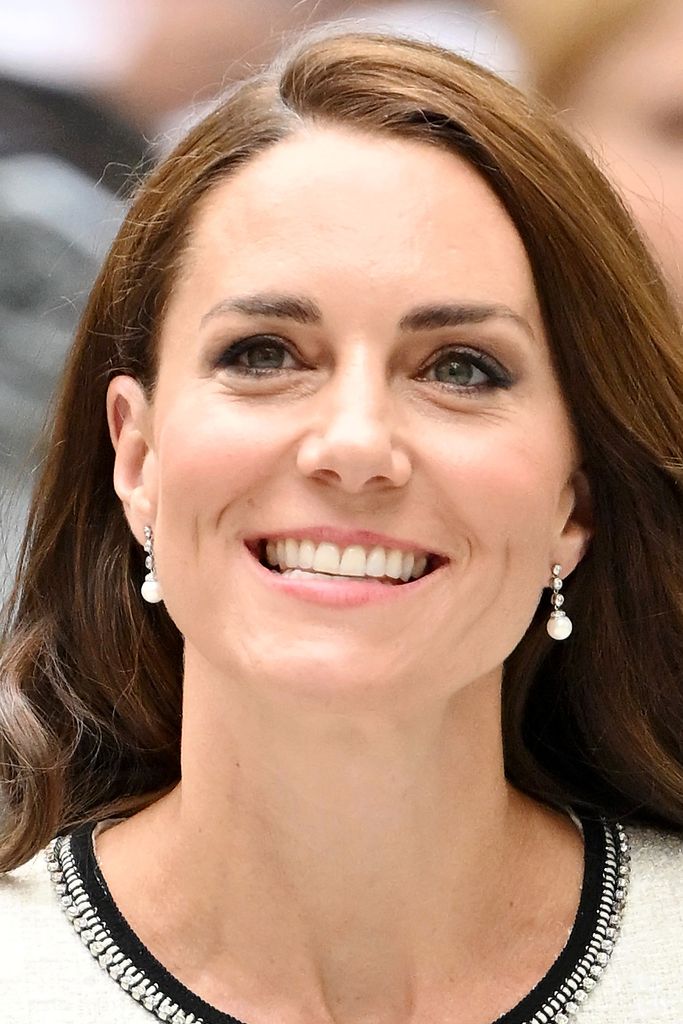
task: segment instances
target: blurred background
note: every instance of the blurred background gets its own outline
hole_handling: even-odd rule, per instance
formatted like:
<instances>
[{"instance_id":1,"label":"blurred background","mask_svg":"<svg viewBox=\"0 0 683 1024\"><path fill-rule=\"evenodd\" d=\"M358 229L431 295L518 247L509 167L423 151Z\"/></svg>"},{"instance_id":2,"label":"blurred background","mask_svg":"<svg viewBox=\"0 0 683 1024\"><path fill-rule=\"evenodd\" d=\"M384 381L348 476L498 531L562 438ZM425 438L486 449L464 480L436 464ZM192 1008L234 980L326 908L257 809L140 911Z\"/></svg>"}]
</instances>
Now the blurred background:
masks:
<instances>
[{"instance_id":1,"label":"blurred background","mask_svg":"<svg viewBox=\"0 0 683 1024\"><path fill-rule=\"evenodd\" d=\"M528 0L501 0L499 5L506 27L516 38L524 64L523 78L527 85L551 99L563 120L620 190L660 262L679 306L683 309L683 0Z\"/></svg>"},{"instance_id":2,"label":"blurred background","mask_svg":"<svg viewBox=\"0 0 683 1024\"><path fill-rule=\"evenodd\" d=\"M229 85L251 74L301 32L326 22L362 29L396 30L443 44L487 66L522 87L539 92L557 106L558 115L605 169L638 219L683 307L683 0L498 0L494 2L375 3L358 0L266 0L257 4L217 0L0 0L0 595L7 590L33 479L42 456L41 428L81 310L106 249L123 216L134 185Z\"/></svg>"}]
</instances>

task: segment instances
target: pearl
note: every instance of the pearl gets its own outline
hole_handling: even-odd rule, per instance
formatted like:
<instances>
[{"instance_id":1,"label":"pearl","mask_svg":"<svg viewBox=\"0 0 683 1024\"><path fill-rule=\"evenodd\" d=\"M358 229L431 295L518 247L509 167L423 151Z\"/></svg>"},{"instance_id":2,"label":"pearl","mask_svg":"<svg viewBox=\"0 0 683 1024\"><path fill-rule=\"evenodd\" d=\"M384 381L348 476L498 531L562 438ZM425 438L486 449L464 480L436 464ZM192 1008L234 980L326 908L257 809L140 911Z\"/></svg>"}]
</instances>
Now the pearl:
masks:
<instances>
[{"instance_id":1,"label":"pearl","mask_svg":"<svg viewBox=\"0 0 683 1024\"><path fill-rule=\"evenodd\" d=\"M568 616L563 615L556 617L550 617L547 623L547 631L550 637L556 640L562 640L568 638L572 631L572 623Z\"/></svg>"},{"instance_id":2,"label":"pearl","mask_svg":"<svg viewBox=\"0 0 683 1024\"><path fill-rule=\"evenodd\" d=\"M158 580L146 578L142 584L141 588L141 592L143 599L150 603L159 603L163 598L161 586Z\"/></svg>"}]
</instances>

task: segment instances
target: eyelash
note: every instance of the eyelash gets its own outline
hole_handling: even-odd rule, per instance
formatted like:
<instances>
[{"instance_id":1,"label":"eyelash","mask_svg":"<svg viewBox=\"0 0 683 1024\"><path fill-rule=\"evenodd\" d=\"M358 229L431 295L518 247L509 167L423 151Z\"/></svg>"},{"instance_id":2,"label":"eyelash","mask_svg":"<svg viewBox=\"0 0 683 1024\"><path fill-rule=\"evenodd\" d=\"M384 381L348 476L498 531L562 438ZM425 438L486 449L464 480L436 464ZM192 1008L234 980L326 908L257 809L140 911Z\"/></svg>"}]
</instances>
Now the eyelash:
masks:
<instances>
[{"instance_id":1,"label":"eyelash","mask_svg":"<svg viewBox=\"0 0 683 1024\"><path fill-rule=\"evenodd\" d=\"M436 380L428 381L448 391L477 391L501 389L509 389L514 382L509 373L494 359L486 353L464 346L451 346L437 352L419 373L424 372L450 356L466 362L487 375L489 382L472 385L458 385ZM270 377L276 374L290 371L292 367L276 367L266 368L240 366L235 360L253 348L261 346L277 349L285 352L293 358L297 358L287 345L277 336L265 335L256 335L241 339L230 345L216 360L216 368L229 369L248 378ZM415 379L426 380L423 376Z\"/></svg>"}]
</instances>

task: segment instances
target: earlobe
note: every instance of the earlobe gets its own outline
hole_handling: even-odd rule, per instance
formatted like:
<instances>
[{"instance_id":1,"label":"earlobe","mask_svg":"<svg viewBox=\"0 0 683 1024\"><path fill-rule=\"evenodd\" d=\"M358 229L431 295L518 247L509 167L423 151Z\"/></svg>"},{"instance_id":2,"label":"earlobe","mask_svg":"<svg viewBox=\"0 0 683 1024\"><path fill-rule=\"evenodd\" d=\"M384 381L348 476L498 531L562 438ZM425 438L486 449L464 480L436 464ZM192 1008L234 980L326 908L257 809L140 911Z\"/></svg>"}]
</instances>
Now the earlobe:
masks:
<instances>
[{"instance_id":1,"label":"earlobe","mask_svg":"<svg viewBox=\"0 0 683 1024\"><path fill-rule=\"evenodd\" d=\"M151 419L149 402L140 383L129 376L118 376L110 382L107 394L107 414L110 436L115 452L113 480L114 488L123 505L124 511L134 534L141 543L145 524L153 523L156 510L156 492L154 466L154 454L151 444Z\"/></svg>"},{"instance_id":2,"label":"earlobe","mask_svg":"<svg viewBox=\"0 0 683 1024\"><path fill-rule=\"evenodd\" d=\"M562 565L563 569L562 576L566 577L576 568L586 554L594 532L593 508L589 481L585 470L579 468L572 478L570 490L571 494L571 507L564 524L556 555L553 561Z\"/></svg>"}]
</instances>

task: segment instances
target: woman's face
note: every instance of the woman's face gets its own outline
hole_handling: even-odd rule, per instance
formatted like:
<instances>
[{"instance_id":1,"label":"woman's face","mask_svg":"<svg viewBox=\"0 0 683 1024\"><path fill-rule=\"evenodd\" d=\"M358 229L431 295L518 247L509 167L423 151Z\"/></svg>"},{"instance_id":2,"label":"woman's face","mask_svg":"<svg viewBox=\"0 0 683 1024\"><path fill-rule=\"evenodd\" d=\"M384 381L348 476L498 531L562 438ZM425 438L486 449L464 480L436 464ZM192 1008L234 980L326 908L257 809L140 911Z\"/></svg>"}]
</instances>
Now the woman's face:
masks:
<instances>
[{"instance_id":1,"label":"woman's face","mask_svg":"<svg viewBox=\"0 0 683 1024\"><path fill-rule=\"evenodd\" d=\"M161 330L158 387L149 408L133 380L119 377L111 386L108 406L117 451L116 486L140 542L145 522L154 526L157 567L169 612L185 637L187 658L277 695L378 701L450 693L497 669L526 631L555 562L569 574L581 556L588 534L574 510L577 454L567 413L556 382L525 250L508 216L475 172L460 159L427 145L313 128L272 148L213 190L197 214L194 237ZM284 554L334 574L337 552L346 575L361 572L363 579L329 579L304 571L290 576L261 565L288 538ZM408 573L420 569L424 554L432 571L412 582L380 583L365 573Z\"/></svg>"},{"instance_id":2,"label":"woman's face","mask_svg":"<svg viewBox=\"0 0 683 1024\"><path fill-rule=\"evenodd\" d=\"M577 131L589 141L635 214L660 261L676 297L683 308L683 4L678 0L658 0L646 5L646 10L597 54L563 102Z\"/></svg>"}]
</instances>

